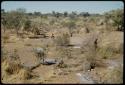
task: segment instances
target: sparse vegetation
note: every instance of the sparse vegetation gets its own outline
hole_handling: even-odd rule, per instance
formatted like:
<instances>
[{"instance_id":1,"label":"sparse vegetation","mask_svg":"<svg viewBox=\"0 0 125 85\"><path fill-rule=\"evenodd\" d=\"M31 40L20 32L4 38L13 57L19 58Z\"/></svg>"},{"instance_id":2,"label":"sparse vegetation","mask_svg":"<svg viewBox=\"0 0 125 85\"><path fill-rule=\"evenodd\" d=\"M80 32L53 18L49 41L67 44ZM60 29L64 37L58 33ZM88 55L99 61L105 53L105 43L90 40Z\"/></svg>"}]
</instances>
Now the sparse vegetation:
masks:
<instances>
[{"instance_id":1,"label":"sparse vegetation","mask_svg":"<svg viewBox=\"0 0 125 85\"><path fill-rule=\"evenodd\" d=\"M69 44L69 35L68 34L64 34L60 36L57 36L55 40L54 40L56 44L56 45L63 46L68 46Z\"/></svg>"},{"instance_id":2,"label":"sparse vegetation","mask_svg":"<svg viewBox=\"0 0 125 85\"><path fill-rule=\"evenodd\" d=\"M75 82L75 83L79 82L75 75L80 72L89 75L98 83L111 83L109 84L118 83L123 83L123 45L124 17L124 13L123 9L119 9L110 11L103 14L94 14L86 12L81 12L74 11L70 12L70 13L66 11L63 13L52 11L52 13L43 13L35 11L34 13L26 13L26 9L20 8L16 10L7 11L1 10L1 29L2 39L1 37L2 43L1 61L2 81L4 83L32 83L30 82L37 83L46 83L57 82L62 83L69 82ZM114 62L107 62L111 60L116 62ZM9 43L13 41L15 43Z\"/></svg>"},{"instance_id":3,"label":"sparse vegetation","mask_svg":"<svg viewBox=\"0 0 125 85\"><path fill-rule=\"evenodd\" d=\"M31 22L32 21L28 20L26 22L25 20L24 30L28 31L32 30L30 29L31 27Z\"/></svg>"},{"instance_id":4,"label":"sparse vegetation","mask_svg":"<svg viewBox=\"0 0 125 85\"><path fill-rule=\"evenodd\" d=\"M68 21L68 25L71 38L73 35L73 31L75 28L75 21L70 21L69 23Z\"/></svg>"},{"instance_id":5,"label":"sparse vegetation","mask_svg":"<svg viewBox=\"0 0 125 85\"><path fill-rule=\"evenodd\" d=\"M4 37L3 35L3 42L6 43L7 43L9 39L9 35L5 35Z\"/></svg>"},{"instance_id":6,"label":"sparse vegetation","mask_svg":"<svg viewBox=\"0 0 125 85\"><path fill-rule=\"evenodd\" d=\"M105 14L105 18L106 24L107 26L109 22L108 22L110 19L113 20L112 24L114 27L115 25L114 30L120 31L124 31L124 25L123 27L124 22L124 18L122 17L124 17L123 13L123 9L116 9L118 10L113 10ZM108 28L109 30L111 29L109 28Z\"/></svg>"},{"instance_id":7,"label":"sparse vegetation","mask_svg":"<svg viewBox=\"0 0 125 85\"><path fill-rule=\"evenodd\" d=\"M107 74L103 77L104 81L104 83L113 84L119 84L123 83L123 79L122 81L123 77L123 69L120 65L119 67L116 67L110 70L108 70Z\"/></svg>"}]
</instances>

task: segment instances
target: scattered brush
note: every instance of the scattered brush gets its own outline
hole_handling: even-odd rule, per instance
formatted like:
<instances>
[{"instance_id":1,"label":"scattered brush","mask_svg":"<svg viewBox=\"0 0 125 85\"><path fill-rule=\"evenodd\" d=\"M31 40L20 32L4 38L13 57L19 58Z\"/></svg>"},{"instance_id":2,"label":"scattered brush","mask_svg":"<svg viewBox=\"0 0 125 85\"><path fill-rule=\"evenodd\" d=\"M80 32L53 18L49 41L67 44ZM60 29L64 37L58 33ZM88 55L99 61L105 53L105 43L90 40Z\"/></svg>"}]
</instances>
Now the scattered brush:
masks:
<instances>
[{"instance_id":1,"label":"scattered brush","mask_svg":"<svg viewBox=\"0 0 125 85\"><path fill-rule=\"evenodd\" d=\"M25 69L21 69L19 72L18 77L22 80L24 80L31 79L33 76L30 71Z\"/></svg>"},{"instance_id":2,"label":"scattered brush","mask_svg":"<svg viewBox=\"0 0 125 85\"><path fill-rule=\"evenodd\" d=\"M2 64L2 68L7 74L11 75L12 74L19 73L20 68L21 70L21 66L18 62L14 61L16 62L11 62L7 60L5 60Z\"/></svg>"},{"instance_id":3,"label":"scattered brush","mask_svg":"<svg viewBox=\"0 0 125 85\"><path fill-rule=\"evenodd\" d=\"M9 39L9 35L4 35L3 38L3 42L6 43L7 43Z\"/></svg>"},{"instance_id":4,"label":"scattered brush","mask_svg":"<svg viewBox=\"0 0 125 85\"><path fill-rule=\"evenodd\" d=\"M117 50L113 48L109 47L104 47L106 48L98 48L97 52L98 50L98 55L100 55L102 59L108 59L112 58L117 54L121 54L123 51L123 47L120 48L122 49Z\"/></svg>"},{"instance_id":5,"label":"scattered brush","mask_svg":"<svg viewBox=\"0 0 125 85\"><path fill-rule=\"evenodd\" d=\"M58 64L57 67L62 68L67 68L68 67L67 64L66 65L62 59Z\"/></svg>"},{"instance_id":6,"label":"scattered brush","mask_svg":"<svg viewBox=\"0 0 125 85\"><path fill-rule=\"evenodd\" d=\"M2 64L2 81L4 81L9 83L12 81L8 81L11 79L13 81L14 80L15 82L15 76L16 78L16 79L25 80L31 79L36 76L35 75L35 74L32 73L30 69L26 68L24 68L24 66L20 64L21 63L17 61L13 61L9 59L7 59L3 61ZM13 77L8 77L11 76Z\"/></svg>"},{"instance_id":7,"label":"scattered brush","mask_svg":"<svg viewBox=\"0 0 125 85\"><path fill-rule=\"evenodd\" d=\"M69 38L70 38L69 34L65 33L66 34L63 34L59 36L57 36L54 40L55 44L58 46L68 46L69 44Z\"/></svg>"},{"instance_id":8,"label":"scattered brush","mask_svg":"<svg viewBox=\"0 0 125 85\"><path fill-rule=\"evenodd\" d=\"M123 82L123 67L119 66L120 67L115 67L111 69L108 69L106 75L104 75L102 81L103 79L103 83L110 84L122 84Z\"/></svg>"}]
</instances>

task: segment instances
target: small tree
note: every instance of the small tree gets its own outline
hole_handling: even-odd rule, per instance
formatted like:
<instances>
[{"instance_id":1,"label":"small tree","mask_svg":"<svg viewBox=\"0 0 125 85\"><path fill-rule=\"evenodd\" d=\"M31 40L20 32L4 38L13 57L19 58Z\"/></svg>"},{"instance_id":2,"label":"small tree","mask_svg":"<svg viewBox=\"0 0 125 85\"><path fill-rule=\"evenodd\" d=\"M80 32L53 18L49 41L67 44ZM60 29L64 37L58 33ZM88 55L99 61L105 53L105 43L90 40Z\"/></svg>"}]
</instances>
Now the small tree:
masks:
<instances>
[{"instance_id":1,"label":"small tree","mask_svg":"<svg viewBox=\"0 0 125 85\"><path fill-rule=\"evenodd\" d=\"M60 17L60 13L58 12L56 12L56 17L59 18Z\"/></svg>"},{"instance_id":2,"label":"small tree","mask_svg":"<svg viewBox=\"0 0 125 85\"><path fill-rule=\"evenodd\" d=\"M5 34L6 28L6 24L7 22L5 16L2 16L1 19L1 27L4 31ZM2 15L4 15L3 13Z\"/></svg>"},{"instance_id":3,"label":"small tree","mask_svg":"<svg viewBox=\"0 0 125 85\"><path fill-rule=\"evenodd\" d=\"M52 11L52 15L55 16L56 16L56 15L55 11Z\"/></svg>"},{"instance_id":4,"label":"small tree","mask_svg":"<svg viewBox=\"0 0 125 85\"><path fill-rule=\"evenodd\" d=\"M41 12L34 12L34 15L39 16L41 15Z\"/></svg>"},{"instance_id":5,"label":"small tree","mask_svg":"<svg viewBox=\"0 0 125 85\"><path fill-rule=\"evenodd\" d=\"M5 14L4 15L2 20L2 24L3 24L5 28L6 26L6 29L15 29L18 35L18 32L24 23L25 21L25 14L24 16L25 11L20 8L21 9L17 9L15 12L15 10L10 12L8 12Z\"/></svg>"},{"instance_id":6,"label":"small tree","mask_svg":"<svg viewBox=\"0 0 125 85\"><path fill-rule=\"evenodd\" d=\"M85 17L87 17L91 15L87 12L82 12L78 15Z\"/></svg>"},{"instance_id":7,"label":"small tree","mask_svg":"<svg viewBox=\"0 0 125 85\"><path fill-rule=\"evenodd\" d=\"M19 13L25 13L26 11L26 9L24 8L19 8L15 10Z\"/></svg>"},{"instance_id":8,"label":"small tree","mask_svg":"<svg viewBox=\"0 0 125 85\"><path fill-rule=\"evenodd\" d=\"M28 20L25 22L24 29L24 30L29 31L31 27L31 22L32 21Z\"/></svg>"},{"instance_id":9,"label":"small tree","mask_svg":"<svg viewBox=\"0 0 125 85\"><path fill-rule=\"evenodd\" d=\"M114 22L114 26L116 26L118 31L123 31L124 30L123 26L124 28L124 15L123 10L117 9L119 10L114 11L114 16L112 16L112 18Z\"/></svg>"},{"instance_id":10,"label":"small tree","mask_svg":"<svg viewBox=\"0 0 125 85\"><path fill-rule=\"evenodd\" d=\"M72 11L72 14L71 12L69 16L70 18L71 19L75 20L77 15L76 11Z\"/></svg>"},{"instance_id":11,"label":"small tree","mask_svg":"<svg viewBox=\"0 0 125 85\"><path fill-rule=\"evenodd\" d=\"M5 11L4 9L1 9L1 14L6 12Z\"/></svg>"},{"instance_id":12,"label":"small tree","mask_svg":"<svg viewBox=\"0 0 125 85\"><path fill-rule=\"evenodd\" d=\"M123 31L124 29L124 14L123 9L116 9L118 10L113 10L109 12L105 13L105 22L107 27L108 25L109 18L110 19L112 19L114 23L112 24L118 28L114 29L118 31Z\"/></svg>"},{"instance_id":13,"label":"small tree","mask_svg":"<svg viewBox=\"0 0 125 85\"><path fill-rule=\"evenodd\" d=\"M39 35L40 33L39 29L40 25L40 23L36 22L32 22L31 25L32 29L31 30L34 34Z\"/></svg>"},{"instance_id":14,"label":"small tree","mask_svg":"<svg viewBox=\"0 0 125 85\"><path fill-rule=\"evenodd\" d=\"M64 12L64 17L67 17L68 15L68 13L66 12Z\"/></svg>"}]
</instances>

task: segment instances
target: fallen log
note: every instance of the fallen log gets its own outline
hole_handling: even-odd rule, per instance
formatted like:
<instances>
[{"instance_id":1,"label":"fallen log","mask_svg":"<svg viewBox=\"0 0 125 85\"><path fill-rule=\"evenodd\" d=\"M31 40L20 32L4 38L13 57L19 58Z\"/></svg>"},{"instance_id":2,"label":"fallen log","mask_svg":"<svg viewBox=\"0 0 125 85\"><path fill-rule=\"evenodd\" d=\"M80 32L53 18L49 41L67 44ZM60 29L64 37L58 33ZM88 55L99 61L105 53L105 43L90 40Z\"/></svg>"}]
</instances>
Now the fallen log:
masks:
<instances>
[{"instance_id":1,"label":"fallen log","mask_svg":"<svg viewBox=\"0 0 125 85\"><path fill-rule=\"evenodd\" d=\"M43 60L42 60L38 63L34 65L23 65L25 64L21 65L26 69L32 70L40 66L41 64L46 65L59 64L59 63L60 62L55 59L45 59L43 63Z\"/></svg>"},{"instance_id":2,"label":"fallen log","mask_svg":"<svg viewBox=\"0 0 125 85\"><path fill-rule=\"evenodd\" d=\"M44 61L40 61L41 64L45 65L49 65L56 64L58 62L54 59L45 59Z\"/></svg>"}]
</instances>

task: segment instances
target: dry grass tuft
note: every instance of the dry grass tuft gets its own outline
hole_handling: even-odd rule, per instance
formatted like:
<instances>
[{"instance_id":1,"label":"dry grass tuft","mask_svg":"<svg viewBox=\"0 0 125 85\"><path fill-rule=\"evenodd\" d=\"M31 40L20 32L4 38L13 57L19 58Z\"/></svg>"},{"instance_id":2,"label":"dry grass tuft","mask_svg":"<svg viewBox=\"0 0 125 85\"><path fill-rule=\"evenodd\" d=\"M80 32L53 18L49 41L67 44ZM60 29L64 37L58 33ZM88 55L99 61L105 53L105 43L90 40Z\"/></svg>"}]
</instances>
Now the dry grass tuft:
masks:
<instances>
[{"instance_id":1,"label":"dry grass tuft","mask_svg":"<svg viewBox=\"0 0 125 85\"><path fill-rule=\"evenodd\" d=\"M2 81L6 83L11 83L18 79L22 81L23 80L28 80L36 76L29 70L24 68L19 62L15 61L11 61L8 59L7 59L3 61L2 64Z\"/></svg>"},{"instance_id":2,"label":"dry grass tuft","mask_svg":"<svg viewBox=\"0 0 125 85\"><path fill-rule=\"evenodd\" d=\"M33 76L30 71L25 69L22 69L20 70L18 75L21 80L24 80L31 79Z\"/></svg>"},{"instance_id":3,"label":"dry grass tuft","mask_svg":"<svg viewBox=\"0 0 125 85\"><path fill-rule=\"evenodd\" d=\"M7 43L10 37L8 36L10 35L5 35L1 38L3 38L3 43Z\"/></svg>"},{"instance_id":4,"label":"dry grass tuft","mask_svg":"<svg viewBox=\"0 0 125 85\"><path fill-rule=\"evenodd\" d=\"M123 82L123 67L119 66L120 67L115 67L112 69L107 70L107 72L105 76L104 74L103 81L104 83L115 84L122 84Z\"/></svg>"},{"instance_id":5,"label":"dry grass tuft","mask_svg":"<svg viewBox=\"0 0 125 85\"><path fill-rule=\"evenodd\" d=\"M61 46L65 46L69 45L69 38L70 38L69 34L66 33L60 36L57 36L55 40L54 38L54 42L55 42L58 47L58 45Z\"/></svg>"},{"instance_id":6,"label":"dry grass tuft","mask_svg":"<svg viewBox=\"0 0 125 85\"><path fill-rule=\"evenodd\" d=\"M10 75L11 74L19 73L20 68L21 70L21 66L18 62L14 61L16 62L10 62L9 60L5 60L2 64L2 68L6 73Z\"/></svg>"}]
</instances>

